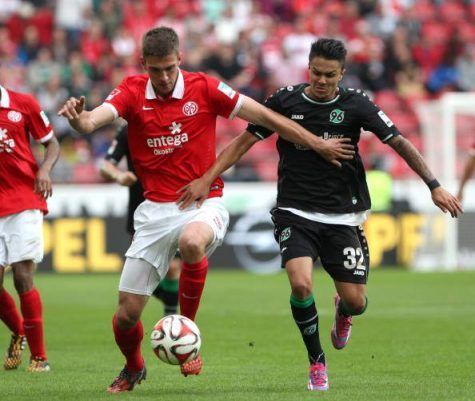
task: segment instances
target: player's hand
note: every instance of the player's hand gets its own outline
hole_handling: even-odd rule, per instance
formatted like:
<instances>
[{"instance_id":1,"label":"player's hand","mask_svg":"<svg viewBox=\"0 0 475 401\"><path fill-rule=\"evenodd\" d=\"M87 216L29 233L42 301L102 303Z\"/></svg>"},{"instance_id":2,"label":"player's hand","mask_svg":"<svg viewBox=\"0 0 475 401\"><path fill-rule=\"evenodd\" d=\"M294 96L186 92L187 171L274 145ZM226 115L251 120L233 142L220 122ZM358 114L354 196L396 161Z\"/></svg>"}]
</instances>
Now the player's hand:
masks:
<instances>
[{"instance_id":1,"label":"player's hand","mask_svg":"<svg viewBox=\"0 0 475 401\"><path fill-rule=\"evenodd\" d=\"M119 174L118 175L116 179L117 183L121 184L120 185L129 187L133 185L133 184L137 182L137 178L135 174L129 171L126 171Z\"/></svg>"},{"instance_id":2,"label":"player's hand","mask_svg":"<svg viewBox=\"0 0 475 401\"><path fill-rule=\"evenodd\" d=\"M458 217L463 211L462 205L458 199L447 191L442 187L437 187L431 191L431 196L433 201L435 205L439 207L444 213L449 212L453 218Z\"/></svg>"},{"instance_id":3,"label":"player's hand","mask_svg":"<svg viewBox=\"0 0 475 401\"><path fill-rule=\"evenodd\" d=\"M58 113L58 115L68 118L70 120L74 120L78 119L80 114L83 112L85 104L85 97L81 95L80 99L78 99L73 97L69 98L63 106Z\"/></svg>"},{"instance_id":4,"label":"player's hand","mask_svg":"<svg viewBox=\"0 0 475 401\"><path fill-rule=\"evenodd\" d=\"M35 178L34 185L34 192L39 194L42 198L46 199L52 195L52 183L48 172L40 168L37 173Z\"/></svg>"},{"instance_id":5,"label":"player's hand","mask_svg":"<svg viewBox=\"0 0 475 401\"><path fill-rule=\"evenodd\" d=\"M458 195L457 193L457 198L462 205L463 201L463 190L459 190Z\"/></svg>"},{"instance_id":6,"label":"player's hand","mask_svg":"<svg viewBox=\"0 0 475 401\"><path fill-rule=\"evenodd\" d=\"M355 154L354 147L351 143L351 138L331 138L320 143L319 149L317 150L320 155L326 160L338 167L343 166L339 160L352 160Z\"/></svg>"},{"instance_id":7,"label":"player's hand","mask_svg":"<svg viewBox=\"0 0 475 401\"><path fill-rule=\"evenodd\" d=\"M197 207L199 208L207 198L210 190L210 185L207 181L202 178L194 180L177 191L177 193L181 193L181 195L177 202L181 211L190 206L193 202L197 201Z\"/></svg>"}]
</instances>

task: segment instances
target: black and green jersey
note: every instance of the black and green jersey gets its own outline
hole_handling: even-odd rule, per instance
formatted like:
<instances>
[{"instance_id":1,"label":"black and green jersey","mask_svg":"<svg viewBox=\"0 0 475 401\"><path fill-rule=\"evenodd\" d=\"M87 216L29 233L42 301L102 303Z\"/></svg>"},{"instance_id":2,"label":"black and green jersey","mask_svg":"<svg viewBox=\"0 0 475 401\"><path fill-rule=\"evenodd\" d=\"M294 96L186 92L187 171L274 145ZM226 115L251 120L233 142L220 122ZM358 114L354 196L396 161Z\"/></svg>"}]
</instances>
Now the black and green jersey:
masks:
<instances>
[{"instance_id":1,"label":"black and green jersey","mask_svg":"<svg viewBox=\"0 0 475 401\"><path fill-rule=\"evenodd\" d=\"M306 211L324 213L353 213L370 209L371 205L364 169L357 147L362 129L373 132L383 142L400 134L393 123L368 97L363 91L350 88L339 87L338 95L332 100L327 102L318 102L308 97L303 91L309 84L300 84L296 86L288 86L280 89L266 100L265 105L275 111L298 123L314 134L325 139L347 137L355 147L356 155L352 160L342 162L343 167L339 168L328 162L315 152L304 147L287 141L280 137L276 143L279 154L277 207L290 207ZM247 130L262 140L271 135L272 131L260 126L249 124Z\"/></svg>"}]
</instances>

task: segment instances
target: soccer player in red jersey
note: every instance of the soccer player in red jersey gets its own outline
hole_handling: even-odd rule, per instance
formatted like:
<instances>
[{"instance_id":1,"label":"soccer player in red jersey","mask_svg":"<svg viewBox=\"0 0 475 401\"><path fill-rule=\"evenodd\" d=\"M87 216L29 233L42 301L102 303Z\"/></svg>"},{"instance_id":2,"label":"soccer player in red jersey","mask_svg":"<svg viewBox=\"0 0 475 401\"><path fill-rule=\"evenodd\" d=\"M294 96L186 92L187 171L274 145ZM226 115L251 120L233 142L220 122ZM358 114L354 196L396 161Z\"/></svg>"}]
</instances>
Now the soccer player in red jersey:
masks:
<instances>
[{"instance_id":1,"label":"soccer player in red jersey","mask_svg":"<svg viewBox=\"0 0 475 401\"><path fill-rule=\"evenodd\" d=\"M128 134L127 125L120 127L115 138L108 150L104 161L101 167L101 174L105 179L114 181L121 185L129 187L129 196L126 229L133 239L134 231L134 227L133 216L137 207L145 200L143 193L143 189L134 172L127 141ZM180 274L181 258L178 251L171 262L166 275L160 282L157 288L153 291L153 295L158 299L162 301L164 306L164 315L176 314L178 309L178 282ZM122 171L118 166L119 162L125 157L127 161L127 171Z\"/></svg>"},{"instance_id":2,"label":"soccer player in red jersey","mask_svg":"<svg viewBox=\"0 0 475 401\"><path fill-rule=\"evenodd\" d=\"M469 152L468 158L465 162L464 169L461 180L459 185L458 194L457 196L461 203L463 200L463 194L465 186L475 170L475 142L474 142Z\"/></svg>"},{"instance_id":3,"label":"soccer player in red jersey","mask_svg":"<svg viewBox=\"0 0 475 401\"><path fill-rule=\"evenodd\" d=\"M165 276L168 265L178 246L182 255L183 263L179 284L180 313L194 321L204 286L208 265L208 257L223 240L229 221L229 215L222 202L223 181L218 176L211 185L208 197L199 208L194 204L182 210L177 203L180 189L203 174L216 161L216 116L228 118L238 116L248 121L266 126L293 141L312 149L335 165L341 165L340 160L349 159L354 155L353 147L340 139L324 140L313 135L294 122L273 112L249 98L240 94L224 83L202 73L192 73L181 70L178 35L171 29L163 26L148 31L144 36L142 46L142 63L147 74L128 77L108 96L104 104L90 111L84 110L85 98L70 98L57 114L69 119L70 125L80 133L89 133L121 116L128 121L128 140L131 157L137 177L144 187L145 200L137 209L134 216L135 235L127 252L119 286L119 304L113 319L113 328L116 342L126 359L126 365L107 390L112 393L130 391L145 378L146 370L140 349L143 333L140 317L149 297L159 281ZM200 373L202 361L200 357L180 366L184 375Z\"/></svg>"},{"instance_id":4,"label":"soccer player in red jersey","mask_svg":"<svg viewBox=\"0 0 475 401\"><path fill-rule=\"evenodd\" d=\"M12 333L11 341L4 362L4 369L17 369L21 362L21 355L27 340L31 354L28 372L46 372L51 369L47 360L43 336L42 304L39 292L34 286L33 279L35 264L43 259L43 243L42 230L43 214L47 213L46 199L52 194L52 183L49 175L59 155L59 146L47 117L32 96L11 91L0 86L0 264L0 318ZM7 265L12 266L14 284L20 299L21 315L13 299L3 285L4 270ZM45 146L46 150L42 164L38 167L30 147L30 135Z\"/></svg>"}]
</instances>

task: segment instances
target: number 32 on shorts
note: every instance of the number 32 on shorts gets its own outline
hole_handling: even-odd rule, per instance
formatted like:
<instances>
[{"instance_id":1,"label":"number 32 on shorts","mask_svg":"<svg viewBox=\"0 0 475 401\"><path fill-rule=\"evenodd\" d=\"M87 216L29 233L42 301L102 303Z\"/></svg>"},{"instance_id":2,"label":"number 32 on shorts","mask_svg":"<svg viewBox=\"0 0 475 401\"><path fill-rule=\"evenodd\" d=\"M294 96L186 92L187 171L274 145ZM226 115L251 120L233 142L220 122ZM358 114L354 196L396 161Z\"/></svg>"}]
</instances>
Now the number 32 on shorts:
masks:
<instances>
[{"instance_id":1,"label":"number 32 on shorts","mask_svg":"<svg viewBox=\"0 0 475 401\"><path fill-rule=\"evenodd\" d=\"M366 267L364 264L364 256L361 248L347 247L343 249L343 253L346 258L343 264L346 269L355 269L354 275L358 275L365 276Z\"/></svg>"}]
</instances>

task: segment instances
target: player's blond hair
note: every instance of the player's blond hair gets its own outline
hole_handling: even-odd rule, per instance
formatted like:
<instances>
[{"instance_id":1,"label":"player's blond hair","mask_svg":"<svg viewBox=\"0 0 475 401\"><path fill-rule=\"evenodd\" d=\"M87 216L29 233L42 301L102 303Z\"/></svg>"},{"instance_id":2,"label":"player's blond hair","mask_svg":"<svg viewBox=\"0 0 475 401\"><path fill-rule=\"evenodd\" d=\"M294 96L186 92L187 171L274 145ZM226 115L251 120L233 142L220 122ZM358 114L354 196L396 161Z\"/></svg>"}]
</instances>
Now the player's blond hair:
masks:
<instances>
[{"instance_id":1,"label":"player's blond hair","mask_svg":"<svg viewBox=\"0 0 475 401\"><path fill-rule=\"evenodd\" d=\"M144 36L142 42L142 57L145 58L148 56L164 57L176 52L178 55L179 49L179 39L177 34L172 28L162 26L149 30Z\"/></svg>"}]
</instances>

